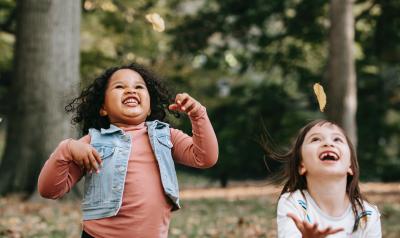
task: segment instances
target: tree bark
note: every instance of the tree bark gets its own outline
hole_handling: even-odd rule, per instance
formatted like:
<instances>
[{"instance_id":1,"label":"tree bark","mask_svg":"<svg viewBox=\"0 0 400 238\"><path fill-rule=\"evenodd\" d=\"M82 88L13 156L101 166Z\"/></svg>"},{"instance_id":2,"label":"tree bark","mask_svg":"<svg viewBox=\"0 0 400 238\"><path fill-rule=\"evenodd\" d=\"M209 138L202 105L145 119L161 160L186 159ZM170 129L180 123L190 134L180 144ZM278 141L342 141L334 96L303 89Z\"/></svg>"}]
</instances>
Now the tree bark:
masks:
<instances>
[{"instance_id":1,"label":"tree bark","mask_svg":"<svg viewBox=\"0 0 400 238\"><path fill-rule=\"evenodd\" d=\"M11 105L11 109L8 113L8 127L5 153L0 168L0 194L19 192L29 195L36 189L38 175L43 164L60 141L65 138L73 136L75 132L70 123L70 118L65 115L64 108L65 104L77 91L79 83L79 42L81 6L79 0L17 0L17 20L16 41L14 59L14 77L12 81L8 101Z\"/></svg>"},{"instance_id":2,"label":"tree bark","mask_svg":"<svg viewBox=\"0 0 400 238\"><path fill-rule=\"evenodd\" d=\"M357 92L356 77L354 57L354 25L353 4L353 0L330 0L330 20L331 24L329 42L329 60L328 67L327 114L328 118L342 126L347 133L354 144L357 145L357 127L356 122L357 100Z\"/></svg>"}]
</instances>

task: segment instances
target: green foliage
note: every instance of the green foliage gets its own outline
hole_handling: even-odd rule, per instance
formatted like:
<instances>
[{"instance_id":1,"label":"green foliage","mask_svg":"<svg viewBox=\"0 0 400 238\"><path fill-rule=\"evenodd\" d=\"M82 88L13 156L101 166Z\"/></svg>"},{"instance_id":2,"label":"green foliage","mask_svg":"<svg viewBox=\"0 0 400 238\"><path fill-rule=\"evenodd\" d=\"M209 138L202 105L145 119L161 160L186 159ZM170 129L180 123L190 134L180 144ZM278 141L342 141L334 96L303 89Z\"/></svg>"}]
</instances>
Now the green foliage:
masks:
<instances>
[{"instance_id":1,"label":"green foliage","mask_svg":"<svg viewBox=\"0 0 400 238\"><path fill-rule=\"evenodd\" d=\"M281 144L287 144L290 138L305 120L322 116L315 113L316 107L311 88L313 82L324 82L327 58L327 44L329 29L328 12L329 4L325 1L255 1L247 2L235 0L217 1L209 0L194 14L185 16L181 24L171 31L174 36L173 49L183 55L204 58L201 68L210 71L218 70L229 75L237 74L226 81L231 89L228 99L219 100L220 104L210 109L219 139L221 153L219 165L213 171L222 178L228 173L234 177L247 176L258 176L262 173L261 154L253 140L262 132L258 127L262 117L267 127L274 128L268 133ZM399 97L400 83L398 63L400 57L399 50L399 5L398 1L378 1L364 0L355 2L356 20L356 50L358 85L358 114L357 118L359 141L358 151L362 177L367 179L398 180L400 158L399 145ZM251 87L251 78L244 75L259 75L265 85ZM269 82L281 82L274 89Z\"/></svg>"},{"instance_id":2,"label":"green foliage","mask_svg":"<svg viewBox=\"0 0 400 238\"><path fill-rule=\"evenodd\" d=\"M187 0L83 0L82 4L81 51L81 74L83 87L107 67L135 61L150 66L167 81L168 85L177 92L188 92L206 106L219 140L220 159L216 167L206 171L209 176L225 181L232 178L264 177L269 174L264 164L262 151L257 142L264 132L263 124L277 145L287 146L298 129L309 119L324 117L319 111L312 90L312 83L324 82L328 52L329 23L328 18L329 2L320 0L301 1L295 0L274 1L210 0L199 1ZM400 142L400 69L398 65L400 58L400 5L398 0L381 1L359 0L355 2L356 19L355 24L356 55L358 86L358 113L357 117L359 142L358 149L362 177L377 180L399 180L400 158L399 146ZM12 69L15 21L15 0L0 0L0 64L1 82ZM158 12L166 22L166 32L161 33L155 32L144 16L152 12ZM190 122L184 117L172 122L190 134ZM0 97L6 94L8 88L2 87Z\"/></svg>"}]
</instances>

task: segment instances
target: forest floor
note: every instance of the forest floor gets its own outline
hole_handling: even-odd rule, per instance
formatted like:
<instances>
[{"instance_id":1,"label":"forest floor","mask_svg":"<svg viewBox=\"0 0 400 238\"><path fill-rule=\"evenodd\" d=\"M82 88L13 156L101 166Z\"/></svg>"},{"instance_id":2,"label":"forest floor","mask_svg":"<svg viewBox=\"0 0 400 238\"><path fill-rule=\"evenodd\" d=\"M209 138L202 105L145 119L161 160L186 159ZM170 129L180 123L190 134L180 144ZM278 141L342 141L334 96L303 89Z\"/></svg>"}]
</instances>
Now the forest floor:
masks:
<instances>
[{"instance_id":1,"label":"forest floor","mask_svg":"<svg viewBox=\"0 0 400 238\"><path fill-rule=\"evenodd\" d=\"M181 192L182 209L173 213L169 237L183 238L198 237L276 237L275 212L276 201L280 190L273 186L258 182L259 183L241 183L233 184L226 188L213 187L209 188L183 188ZM81 227L81 214L78 200L72 200L51 201L37 198L26 201L17 196L0 197L0 237L9 237L13 238L28 237L80 237ZM383 237L400 237L400 228L398 224L400 217L400 183L362 183L361 189L370 202L378 206L382 215L382 223Z\"/></svg>"}]
</instances>

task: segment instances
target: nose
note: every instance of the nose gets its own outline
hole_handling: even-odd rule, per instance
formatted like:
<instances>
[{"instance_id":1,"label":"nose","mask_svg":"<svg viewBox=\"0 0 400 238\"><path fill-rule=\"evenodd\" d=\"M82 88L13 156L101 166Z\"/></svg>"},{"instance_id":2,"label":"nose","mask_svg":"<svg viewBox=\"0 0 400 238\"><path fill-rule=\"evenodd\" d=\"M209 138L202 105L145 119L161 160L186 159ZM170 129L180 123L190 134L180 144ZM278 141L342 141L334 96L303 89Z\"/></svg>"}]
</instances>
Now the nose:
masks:
<instances>
[{"instance_id":1,"label":"nose","mask_svg":"<svg viewBox=\"0 0 400 238\"><path fill-rule=\"evenodd\" d=\"M130 87L126 87L125 90L125 94L133 94L137 93L135 89L136 88Z\"/></svg>"},{"instance_id":2,"label":"nose","mask_svg":"<svg viewBox=\"0 0 400 238\"><path fill-rule=\"evenodd\" d=\"M325 139L323 142L323 146L326 147L333 147L334 145L333 141L330 139Z\"/></svg>"}]
</instances>

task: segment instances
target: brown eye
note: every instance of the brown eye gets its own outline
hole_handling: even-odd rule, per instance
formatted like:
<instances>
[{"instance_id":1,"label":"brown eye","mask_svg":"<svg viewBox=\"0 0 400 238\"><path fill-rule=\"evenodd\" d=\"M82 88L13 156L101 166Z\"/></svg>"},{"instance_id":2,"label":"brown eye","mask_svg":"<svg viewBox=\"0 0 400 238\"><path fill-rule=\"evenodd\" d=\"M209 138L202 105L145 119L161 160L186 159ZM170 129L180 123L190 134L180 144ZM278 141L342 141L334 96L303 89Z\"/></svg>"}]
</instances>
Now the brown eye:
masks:
<instances>
[{"instance_id":1,"label":"brown eye","mask_svg":"<svg viewBox=\"0 0 400 238\"><path fill-rule=\"evenodd\" d=\"M321 139L318 137L313 137L311 140L311 142L319 141Z\"/></svg>"},{"instance_id":2,"label":"brown eye","mask_svg":"<svg viewBox=\"0 0 400 238\"><path fill-rule=\"evenodd\" d=\"M342 138L338 137L335 137L334 140L336 142L343 142Z\"/></svg>"}]
</instances>

